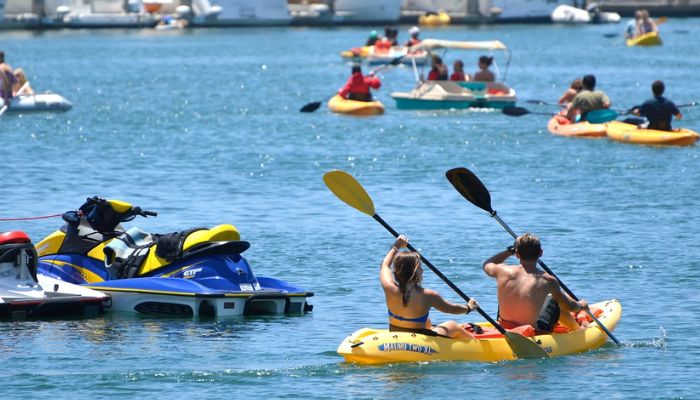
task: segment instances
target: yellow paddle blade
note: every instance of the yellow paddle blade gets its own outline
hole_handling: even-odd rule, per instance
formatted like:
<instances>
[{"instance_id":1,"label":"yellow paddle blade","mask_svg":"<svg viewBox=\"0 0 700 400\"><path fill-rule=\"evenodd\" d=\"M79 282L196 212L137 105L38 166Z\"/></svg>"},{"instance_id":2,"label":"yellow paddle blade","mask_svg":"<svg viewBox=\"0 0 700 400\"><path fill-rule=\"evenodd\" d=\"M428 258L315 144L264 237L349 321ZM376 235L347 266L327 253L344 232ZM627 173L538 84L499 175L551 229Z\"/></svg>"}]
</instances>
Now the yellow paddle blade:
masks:
<instances>
[{"instance_id":1,"label":"yellow paddle blade","mask_svg":"<svg viewBox=\"0 0 700 400\"><path fill-rule=\"evenodd\" d=\"M549 358L549 356L545 350L533 341L515 332L506 332L504 336L511 348L518 358L527 359L536 359Z\"/></svg>"},{"instance_id":2,"label":"yellow paddle blade","mask_svg":"<svg viewBox=\"0 0 700 400\"><path fill-rule=\"evenodd\" d=\"M323 178L326 185L338 198L352 207L362 212L371 216L375 216L375 210L373 202L365 190L353 176L344 171L338 170L334 170L326 173Z\"/></svg>"}]
</instances>

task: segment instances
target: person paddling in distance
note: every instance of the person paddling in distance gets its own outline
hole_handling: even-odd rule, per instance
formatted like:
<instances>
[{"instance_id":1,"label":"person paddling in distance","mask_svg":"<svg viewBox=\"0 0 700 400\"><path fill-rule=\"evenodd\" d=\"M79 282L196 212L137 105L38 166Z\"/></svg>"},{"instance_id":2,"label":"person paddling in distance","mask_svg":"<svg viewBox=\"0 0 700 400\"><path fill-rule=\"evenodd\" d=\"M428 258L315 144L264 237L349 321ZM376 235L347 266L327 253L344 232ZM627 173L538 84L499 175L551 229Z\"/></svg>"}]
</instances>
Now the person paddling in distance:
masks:
<instances>
[{"instance_id":1,"label":"person paddling in distance","mask_svg":"<svg viewBox=\"0 0 700 400\"><path fill-rule=\"evenodd\" d=\"M578 78L573 80L570 86L559 99L558 104L565 105L569 104L583 88L583 84L581 79Z\"/></svg>"},{"instance_id":2,"label":"person paddling in distance","mask_svg":"<svg viewBox=\"0 0 700 400\"><path fill-rule=\"evenodd\" d=\"M517 238L514 245L486 260L483 265L483 269L487 275L497 280L499 308L498 321L504 328L511 329L524 325L531 325L538 332L551 333L558 322L573 331L582 329L569 312L578 312L587 308L588 304L585 300L575 301L563 291L555 277L537 268L537 260L542 254L541 242L534 234L526 233ZM505 260L514 255L519 259L520 263L516 265L505 264Z\"/></svg>"},{"instance_id":3,"label":"person paddling in distance","mask_svg":"<svg viewBox=\"0 0 700 400\"><path fill-rule=\"evenodd\" d=\"M585 75L582 80L583 88L574 98L568 107L567 114L567 118L574 123L577 119L578 114L581 120L586 120L587 114L590 112L610 108L611 104L610 100L606 94L599 90L595 90L596 83L596 79L594 75Z\"/></svg>"},{"instance_id":4,"label":"person paddling in distance","mask_svg":"<svg viewBox=\"0 0 700 400\"><path fill-rule=\"evenodd\" d=\"M657 80L652 83L652 92L654 97L646 101L640 106L635 107L631 110L633 114L646 117L649 122L647 128L657 130L672 131L671 123L672 118L681 119L682 115L679 109L674 103L663 96L665 89L664 81Z\"/></svg>"},{"instance_id":5,"label":"person paddling in distance","mask_svg":"<svg viewBox=\"0 0 700 400\"><path fill-rule=\"evenodd\" d=\"M452 314L467 314L479 307L476 300L472 298L466 305L452 303L444 299L436 292L421 286L423 271L418 253L410 251L399 251L408 245L408 238L401 234L396 240L385 257L380 268L380 282L385 294L389 318L389 330L396 332L410 332L433 336L445 336L454 338L469 339L474 338L464 327L454 321L447 321L433 327L429 318L430 309L435 308L440 311Z\"/></svg>"},{"instance_id":6,"label":"person paddling in distance","mask_svg":"<svg viewBox=\"0 0 700 400\"><path fill-rule=\"evenodd\" d=\"M637 31L638 35L646 34L653 32L658 32L658 28L654 21L650 17L649 11L645 9L641 11L641 19L637 21Z\"/></svg>"},{"instance_id":7,"label":"person paddling in distance","mask_svg":"<svg viewBox=\"0 0 700 400\"><path fill-rule=\"evenodd\" d=\"M370 90L370 88L379 89L381 85L381 81L371 72L367 77L363 76L360 64L356 64L352 66L352 74L344 86L338 91L338 95L351 100L362 101L366 101L368 102L373 100Z\"/></svg>"},{"instance_id":8,"label":"person paddling in distance","mask_svg":"<svg viewBox=\"0 0 700 400\"><path fill-rule=\"evenodd\" d=\"M634 19L629 21L625 31L625 39L633 39L639 35L639 27L641 23L643 12L640 10L636 10L634 14Z\"/></svg>"}]
</instances>

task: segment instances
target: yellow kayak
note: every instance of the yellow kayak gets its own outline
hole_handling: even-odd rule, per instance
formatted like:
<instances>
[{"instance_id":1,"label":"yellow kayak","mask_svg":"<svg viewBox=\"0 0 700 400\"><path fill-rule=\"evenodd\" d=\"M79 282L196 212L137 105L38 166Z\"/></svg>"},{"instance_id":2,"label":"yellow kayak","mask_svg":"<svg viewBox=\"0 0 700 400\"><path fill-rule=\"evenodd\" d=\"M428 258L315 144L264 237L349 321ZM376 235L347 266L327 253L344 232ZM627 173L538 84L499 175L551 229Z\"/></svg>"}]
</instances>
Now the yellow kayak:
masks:
<instances>
[{"instance_id":1,"label":"yellow kayak","mask_svg":"<svg viewBox=\"0 0 700 400\"><path fill-rule=\"evenodd\" d=\"M337 113L356 115L363 116L384 114L384 105L378 100L368 102L362 101L351 100L343 98L336 94L328 103L328 107L332 112Z\"/></svg>"},{"instance_id":2,"label":"yellow kayak","mask_svg":"<svg viewBox=\"0 0 700 400\"><path fill-rule=\"evenodd\" d=\"M662 43L661 39L658 32L648 32L650 33L643 34L636 37L632 38L626 40L627 46L646 46L661 45Z\"/></svg>"},{"instance_id":3,"label":"yellow kayak","mask_svg":"<svg viewBox=\"0 0 700 400\"><path fill-rule=\"evenodd\" d=\"M418 21L420 25L433 26L438 26L449 25L451 22L451 17L445 12L438 12L437 14L423 15L419 17Z\"/></svg>"},{"instance_id":4,"label":"yellow kayak","mask_svg":"<svg viewBox=\"0 0 700 400\"><path fill-rule=\"evenodd\" d=\"M338 354L344 357L345 361L360 364L378 364L404 362L455 361L496 362L506 360L515 360L516 357L505 339L489 323L478 323L484 330L483 334L476 335L476 339L455 339L443 337L436 337L413 333L399 332L390 332L385 329L364 328L357 331L343 341L337 349ZM607 341L608 337L594 322L590 322L586 328L572 332L538 335L531 338L537 343L552 357L583 352L600 347ZM609 331L613 331L620 319L622 310L619 302L613 299L591 305L590 309L594 312L599 320Z\"/></svg>"},{"instance_id":5,"label":"yellow kayak","mask_svg":"<svg viewBox=\"0 0 700 400\"><path fill-rule=\"evenodd\" d=\"M586 121L572 123L565 117L561 115L555 115L548 123L547 127L550 133L557 135L573 137L584 137L588 138L605 137L607 128L606 124L593 124Z\"/></svg>"},{"instance_id":6,"label":"yellow kayak","mask_svg":"<svg viewBox=\"0 0 700 400\"><path fill-rule=\"evenodd\" d=\"M612 140L628 143L651 145L668 145L683 146L695 144L700 138L699 134L689 129L678 129L671 131L664 131L638 128L637 125L629 124L617 121L608 122L607 135Z\"/></svg>"}]
</instances>

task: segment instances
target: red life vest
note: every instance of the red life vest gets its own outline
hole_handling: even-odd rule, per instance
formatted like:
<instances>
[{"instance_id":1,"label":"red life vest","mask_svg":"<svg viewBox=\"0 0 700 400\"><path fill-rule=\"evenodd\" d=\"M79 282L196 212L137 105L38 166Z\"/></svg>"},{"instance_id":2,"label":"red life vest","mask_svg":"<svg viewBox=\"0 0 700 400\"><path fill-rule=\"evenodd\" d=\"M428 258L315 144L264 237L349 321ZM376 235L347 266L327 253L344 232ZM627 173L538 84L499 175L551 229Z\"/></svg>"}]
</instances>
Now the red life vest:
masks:
<instances>
[{"instance_id":1,"label":"red life vest","mask_svg":"<svg viewBox=\"0 0 700 400\"><path fill-rule=\"evenodd\" d=\"M349 78L344 87L339 90L338 93L342 98L347 98L348 94L352 93L361 94L370 94L370 88L379 89L381 85L381 81L377 77L366 76L368 77L363 76L361 72L356 72Z\"/></svg>"}]
</instances>

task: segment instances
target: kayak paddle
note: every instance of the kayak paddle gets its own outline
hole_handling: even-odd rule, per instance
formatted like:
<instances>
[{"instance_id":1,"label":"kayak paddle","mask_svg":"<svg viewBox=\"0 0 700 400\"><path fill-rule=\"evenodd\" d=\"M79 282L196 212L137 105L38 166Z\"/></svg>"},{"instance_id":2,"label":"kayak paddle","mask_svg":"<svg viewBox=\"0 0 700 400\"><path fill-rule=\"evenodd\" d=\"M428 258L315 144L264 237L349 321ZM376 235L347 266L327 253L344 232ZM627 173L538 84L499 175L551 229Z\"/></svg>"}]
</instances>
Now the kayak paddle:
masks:
<instances>
[{"instance_id":1,"label":"kayak paddle","mask_svg":"<svg viewBox=\"0 0 700 400\"><path fill-rule=\"evenodd\" d=\"M542 105L555 106L562 107L566 107L566 105L557 103L552 103L541 100L526 100L525 103L531 104Z\"/></svg>"},{"instance_id":2,"label":"kayak paddle","mask_svg":"<svg viewBox=\"0 0 700 400\"><path fill-rule=\"evenodd\" d=\"M527 109L520 107L510 106L502 109L502 113L509 116L513 116L517 117L529 114L538 115L545 115L552 116L558 114L553 112L534 112Z\"/></svg>"},{"instance_id":3,"label":"kayak paddle","mask_svg":"<svg viewBox=\"0 0 700 400\"><path fill-rule=\"evenodd\" d=\"M302 107L299 111L309 113L316 111L322 104L330 99L336 95L334 94L325 98L321 101L313 102L307 104ZM400 56L393 59L388 63L381 66L371 71L369 75L375 74L391 66L399 65L401 61L406 55Z\"/></svg>"},{"instance_id":4,"label":"kayak paddle","mask_svg":"<svg viewBox=\"0 0 700 400\"><path fill-rule=\"evenodd\" d=\"M463 168L455 168L447 171L446 176L449 181L460 194L471 203L487 212L498 221L501 226L515 239L517 236L513 230L498 216L496 211L492 209L491 202L490 193L479 179L470 170ZM559 283L561 288L572 298L576 301L580 301L577 296L552 272L542 260L538 259L537 262L545 271L556 278ZM584 310L610 338L618 345L620 345L619 341L595 316L588 307Z\"/></svg>"},{"instance_id":5,"label":"kayak paddle","mask_svg":"<svg viewBox=\"0 0 700 400\"><path fill-rule=\"evenodd\" d=\"M338 170L334 170L326 173L323 178L326 185L339 199L354 208L370 216L378 222L396 238L400 235L382 219L375 211L374 205L372 200L364 189L356 179L346 172ZM522 358L549 358L546 351L533 341L515 332L507 331L480 308L475 309L502 334L517 357ZM470 298L454 284L409 243L406 247L419 255L422 262L426 265L464 300L469 303Z\"/></svg>"}]
</instances>

